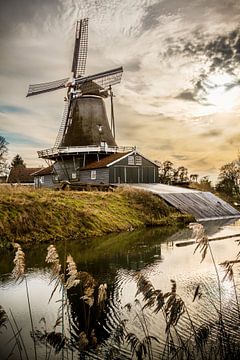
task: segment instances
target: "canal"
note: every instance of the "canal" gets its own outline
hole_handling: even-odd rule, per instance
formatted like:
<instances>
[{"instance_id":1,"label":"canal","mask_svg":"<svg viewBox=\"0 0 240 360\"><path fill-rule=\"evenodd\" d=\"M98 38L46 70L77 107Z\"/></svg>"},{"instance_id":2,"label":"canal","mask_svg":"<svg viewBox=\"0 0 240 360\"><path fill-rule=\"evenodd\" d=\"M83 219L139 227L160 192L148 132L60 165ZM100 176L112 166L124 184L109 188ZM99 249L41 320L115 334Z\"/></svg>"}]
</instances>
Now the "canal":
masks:
<instances>
[{"instance_id":1,"label":"canal","mask_svg":"<svg viewBox=\"0 0 240 360\"><path fill-rule=\"evenodd\" d=\"M60 283L56 286L56 279L52 279L51 267L45 261L48 244L39 244L28 248L24 247L26 266L26 280L16 282L11 275L13 267L14 251L0 251L0 304L7 314L10 321L0 328L0 359L20 359L20 352L23 359L28 355L29 359L35 359L34 344L29 311L30 304L33 321L36 355L38 359L129 359L136 358L131 348L131 340L133 336L141 342L151 335L151 346L147 347L150 352L146 359L171 358L171 351L166 349L166 323L162 311L154 311L154 307L147 306L138 286L140 274L155 289L162 290L163 295L170 292L176 282L176 292L183 301L187 310L180 317L172 341L182 339L186 342L192 332L193 326L196 331L206 326L213 340L217 333L220 307L228 328L228 333L238 339L239 312L237 300L239 277L239 264L234 265L234 281L227 279L223 281L225 270L219 264L227 260L235 259L239 251L238 240L240 240L240 221L235 220L224 222L206 222L204 226L209 238L223 237L226 239L211 241L205 259L201 262L202 255L198 249L194 255L196 245L176 246L192 238L191 230L187 228L179 229L173 227L161 228L151 228L98 238L60 242L55 244L62 267L66 262L67 255L71 254L79 272L88 276L98 289L100 284L107 284L107 298L101 308L91 304L87 311L83 304L83 295L77 286L65 291L63 296L63 289ZM66 342L57 344L54 338L46 335L54 332L61 334L64 328ZM16 337L25 344L25 352L16 342ZM83 334L88 334L85 338L85 344L82 338ZM29 291L29 303L26 295ZM219 293L219 278L221 289Z\"/></svg>"}]
</instances>

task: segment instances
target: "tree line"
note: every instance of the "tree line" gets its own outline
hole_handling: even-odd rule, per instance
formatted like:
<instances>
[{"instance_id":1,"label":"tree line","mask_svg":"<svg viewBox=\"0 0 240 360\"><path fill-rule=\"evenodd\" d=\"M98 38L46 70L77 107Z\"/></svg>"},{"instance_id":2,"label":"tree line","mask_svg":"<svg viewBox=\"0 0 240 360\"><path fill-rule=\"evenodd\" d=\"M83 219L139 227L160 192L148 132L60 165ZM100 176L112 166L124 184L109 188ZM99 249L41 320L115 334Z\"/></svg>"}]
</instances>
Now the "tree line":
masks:
<instances>
[{"instance_id":1,"label":"tree line","mask_svg":"<svg viewBox=\"0 0 240 360\"><path fill-rule=\"evenodd\" d=\"M7 141L4 137L0 135L0 176L2 176L6 175L9 171L9 169L20 166L25 167L26 167L26 163L25 165L24 161L20 155L18 154L15 156L14 157L9 165L7 161L8 146L8 142Z\"/></svg>"},{"instance_id":2,"label":"tree line","mask_svg":"<svg viewBox=\"0 0 240 360\"><path fill-rule=\"evenodd\" d=\"M173 185L187 184L189 183L198 185L204 190L214 190L218 192L226 195L234 199L240 199L240 154L237 159L233 161L222 166L220 169L217 182L214 188L208 176L205 176L200 179L198 174L189 174L188 169L183 166L175 167L173 163L169 160L162 162L156 162L159 167L159 182L164 184ZM0 136L0 175L4 175L8 173L11 168L20 166L27 167L23 160L21 156L18 154L14 157L9 165L7 162L8 143L4 136Z\"/></svg>"},{"instance_id":3,"label":"tree line","mask_svg":"<svg viewBox=\"0 0 240 360\"><path fill-rule=\"evenodd\" d=\"M220 168L217 181L215 186L213 186L207 175L199 179L199 174L189 174L187 167L181 166L176 168L172 162L168 160L163 162L158 162L159 168L159 182L164 184L173 185L188 185L202 189L200 190L214 191L227 197L234 201L240 201L240 154L237 159L230 162L224 165Z\"/></svg>"},{"instance_id":4,"label":"tree line","mask_svg":"<svg viewBox=\"0 0 240 360\"><path fill-rule=\"evenodd\" d=\"M198 182L202 185L206 185L211 186L211 182L208 177L209 176L205 176L200 179L198 174L189 174L189 172L187 168L183 166L175 167L173 163L171 161L167 160L168 161L161 162L157 162L157 163L159 167L159 182L165 184L172 185L194 183L198 183Z\"/></svg>"}]
</instances>

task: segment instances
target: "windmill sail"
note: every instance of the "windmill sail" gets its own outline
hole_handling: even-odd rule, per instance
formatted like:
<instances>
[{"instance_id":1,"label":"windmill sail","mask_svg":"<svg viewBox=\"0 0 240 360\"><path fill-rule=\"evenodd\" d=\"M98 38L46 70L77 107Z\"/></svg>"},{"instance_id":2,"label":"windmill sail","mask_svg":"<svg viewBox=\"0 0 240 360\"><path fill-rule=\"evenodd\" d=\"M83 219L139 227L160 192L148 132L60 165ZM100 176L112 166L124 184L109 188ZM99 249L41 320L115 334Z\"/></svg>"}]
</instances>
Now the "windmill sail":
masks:
<instances>
[{"instance_id":1,"label":"windmill sail","mask_svg":"<svg viewBox=\"0 0 240 360\"><path fill-rule=\"evenodd\" d=\"M75 82L76 85L82 85L87 83L91 84L92 82L94 85L93 81L103 88L107 88L110 85L118 84L121 81L123 69L121 65L120 67L110 70L99 73L93 75L81 77L76 79Z\"/></svg>"},{"instance_id":2,"label":"windmill sail","mask_svg":"<svg viewBox=\"0 0 240 360\"><path fill-rule=\"evenodd\" d=\"M88 41L88 19L86 18L79 21L77 21L76 32L75 43L73 59L72 68L73 76L74 78L82 76L85 74L86 62L87 57Z\"/></svg>"},{"instance_id":3,"label":"windmill sail","mask_svg":"<svg viewBox=\"0 0 240 360\"><path fill-rule=\"evenodd\" d=\"M74 147L97 147L104 143L107 148L115 148L117 145L115 141L115 132L113 129L114 137L111 131L108 120L105 105L103 99L109 96L109 90L112 85L118 84L121 80L123 68L119 67L106 71L91 75L85 76L85 70L87 57L88 37L88 18L77 21L72 67L73 79L66 78L50 82L30 85L27 96L31 96L56 90L68 87L67 95L64 108L62 119L53 150Z\"/></svg>"},{"instance_id":4,"label":"windmill sail","mask_svg":"<svg viewBox=\"0 0 240 360\"><path fill-rule=\"evenodd\" d=\"M71 108L70 110L71 101L70 100L66 100L64 104L64 109L62 117L62 120L60 126L55 143L54 148L58 148L61 144L62 139L66 129Z\"/></svg>"},{"instance_id":5,"label":"windmill sail","mask_svg":"<svg viewBox=\"0 0 240 360\"><path fill-rule=\"evenodd\" d=\"M65 78L63 79L50 82L42 83L31 85L29 85L28 93L27 93L26 97L27 97L53 91L67 87L66 86L66 84L69 80L69 78Z\"/></svg>"}]
</instances>

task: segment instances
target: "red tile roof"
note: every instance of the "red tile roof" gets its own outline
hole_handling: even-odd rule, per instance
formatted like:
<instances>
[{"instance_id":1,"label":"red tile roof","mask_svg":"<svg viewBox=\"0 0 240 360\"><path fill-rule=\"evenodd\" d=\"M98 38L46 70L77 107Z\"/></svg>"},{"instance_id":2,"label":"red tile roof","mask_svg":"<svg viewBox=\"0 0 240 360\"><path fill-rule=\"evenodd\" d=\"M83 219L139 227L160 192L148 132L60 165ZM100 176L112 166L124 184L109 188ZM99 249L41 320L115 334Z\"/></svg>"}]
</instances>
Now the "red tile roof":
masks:
<instances>
[{"instance_id":1,"label":"red tile roof","mask_svg":"<svg viewBox=\"0 0 240 360\"><path fill-rule=\"evenodd\" d=\"M33 173L32 175L37 176L49 175L53 173L53 165L50 166L45 168L43 168Z\"/></svg>"},{"instance_id":2,"label":"red tile roof","mask_svg":"<svg viewBox=\"0 0 240 360\"><path fill-rule=\"evenodd\" d=\"M91 163L85 167L84 167L79 170L84 170L93 169L102 168L106 167L106 166L114 161L121 159L124 156L130 153L131 152L126 152L128 153L115 153L107 156L103 158L98 161L95 161Z\"/></svg>"},{"instance_id":3,"label":"red tile roof","mask_svg":"<svg viewBox=\"0 0 240 360\"><path fill-rule=\"evenodd\" d=\"M23 166L19 166L11 169L10 172L7 183L33 183L34 181L34 177L32 174L35 172L39 170L41 170L41 168L27 168Z\"/></svg>"}]
</instances>

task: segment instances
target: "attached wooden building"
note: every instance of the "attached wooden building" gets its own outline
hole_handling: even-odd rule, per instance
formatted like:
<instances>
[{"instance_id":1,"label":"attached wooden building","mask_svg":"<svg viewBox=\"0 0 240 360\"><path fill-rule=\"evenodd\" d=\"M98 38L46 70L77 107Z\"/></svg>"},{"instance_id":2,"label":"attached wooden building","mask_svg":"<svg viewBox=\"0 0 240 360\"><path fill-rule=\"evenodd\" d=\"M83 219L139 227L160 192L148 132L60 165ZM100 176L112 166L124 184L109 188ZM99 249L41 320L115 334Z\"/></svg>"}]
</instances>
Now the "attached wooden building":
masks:
<instances>
[{"instance_id":1,"label":"attached wooden building","mask_svg":"<svg viewBox=\"0 0 240 360\"><path fill-rule=\"evenodd\" d=\"M97 184L134 183L154 183L158 182L158 166L153 162L149 160L139 153L135 151L127 153L118 153L112 154L104 158L99 161L96 161L83 168L80 169L80 180L82 183Z\"/></svg>"},{"instance_id":2,"label":"attached wooden building","mask_svg":"<svg viewBox=\"0 0 240 360\"><path fill-rule=\"evenodd\" d=\"M155 183L159 182L158 175L158 166L153 162L135 150L127 153L116 153L108 155L98 161L94 161L87 165L88 166L78 168L77 171L73 173L71 181L72 183L87 184L102 184L106 185L110 184L145 183ZM40 187L52 187L56 186L64 180L58 174L60 164L56 163L49 167L41 170L35 173L35 186ZM69 181L66 177L65 181Z\"/></svg>"},{"instance_id":3,"label":"attached wooden building","mask_svg":"<svg viewBox=\"0 0 240 360\"><path fill-rule=\"evenodd\" d=\"M53 165L50 166L46 168L43 168L34 173L34 183L35 187L39 188L48 187L46 188L53 187L54 187L54 182L55 178Z\"/></svg>"}]
</instances>

